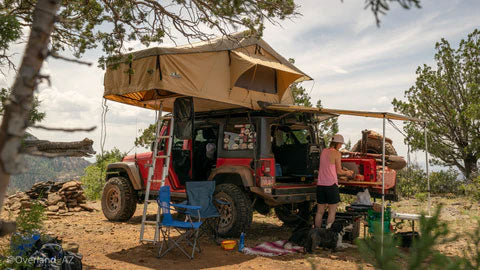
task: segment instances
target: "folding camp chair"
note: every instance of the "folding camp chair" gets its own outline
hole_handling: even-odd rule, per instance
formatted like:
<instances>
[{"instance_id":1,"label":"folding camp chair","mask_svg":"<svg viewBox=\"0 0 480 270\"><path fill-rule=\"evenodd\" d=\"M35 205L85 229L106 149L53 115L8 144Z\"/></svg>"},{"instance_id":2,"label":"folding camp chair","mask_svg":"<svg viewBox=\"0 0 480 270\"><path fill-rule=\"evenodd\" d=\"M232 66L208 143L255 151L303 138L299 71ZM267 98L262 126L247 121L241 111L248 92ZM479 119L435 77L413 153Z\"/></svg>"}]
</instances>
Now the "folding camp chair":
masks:
<instances>
[{"instance_id":1,"label":"folding camp chair","mask_svg":"<svg viewBox=\"0 0 480 270\"><path fill-rule=\"evenodd\" d=\"M220 214L216 206L217 205L225 205L229 203L212 198L215 190L215 181L192 181L186 183L187 202L183 202L188 205L197 205L202 207L198 213L187 210L190 216L197 218L201 217L204 221L204 225L202 226L200 234L210 231L210 232L213 237L216 243L218 239L218 230L220 219Z\"/></svg>"},{"instance_id":2,"label":"folding camp chair","mask_svg":"<svg viewBox=\"0 0 480 270\"><path fill-rule=\"evenodd\" d=\"M162 257L171 250L176 247L182 251L189 259L194 259L194 251L200 252L200 248L197 244L197 240L199 235L199 229L202 223L200 220L200 212L201 206L197 206L181 204L174 204L170 202L170 186L162 186L160 189L157 201L162 212L162 220L158 225L163 239L158 253L158 257ZM188 213L185 221L174 220L170 212L173 207L181 209L185 209L189 212L197 212L198 221L194 222ZM172 228L179 232L180 236L175 239L169 236ZM186 249L180 243L185 243L188 245L192 246L192 250L191 255L187 253ZM166 250L163 252L164 245L166 245Z\"/></svg>"}]
</instances>

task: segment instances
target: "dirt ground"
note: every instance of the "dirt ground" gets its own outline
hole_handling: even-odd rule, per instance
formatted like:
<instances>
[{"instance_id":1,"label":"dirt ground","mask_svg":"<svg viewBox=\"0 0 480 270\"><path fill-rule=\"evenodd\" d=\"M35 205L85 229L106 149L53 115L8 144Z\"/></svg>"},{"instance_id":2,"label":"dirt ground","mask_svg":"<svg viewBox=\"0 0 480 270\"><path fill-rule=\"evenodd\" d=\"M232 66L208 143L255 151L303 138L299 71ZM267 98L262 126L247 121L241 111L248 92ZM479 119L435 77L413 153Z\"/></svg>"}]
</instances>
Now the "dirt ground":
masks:
<instances>
[{"instance_id":1,"label":"dirt ground","mask_svg":"<svg viewBox=\"0 0 480 270\"><path fill-rule=\"evenodd\" d=\"M101 211L75 213L75 215L46 220L45 227L47 233L58 236L65 242L74 242L80 245L79 252L84 256L83 261L85 269L254 269L312 269L311 263L315 263L316 269L357 269L360 264L366 269L372 269L371 265L364 263L357 249L352 248L334 253L319 249L313 254L299 254L276 257L260 257L249 255L245 255L236 251L227 251L223 250L207 237L200 238L202 252L195 255L195 260L189 260L177 250L171 252L161 259L155 257L159 247L152 244L139 244L139 238L140 224L142 208L140 204L133 218L128 222L115 223L107 221ZM443 202L445 206L442 212L442 219L447 220L452 231L459 232L472 231L476 222L474 218L480 214L478 203L473 203L467 199L433 198L433 206ZM274 215L266 216L255 213L253 223L246 236L246 246L253 246L264 241L272 241L289 238L290 229L282 226L280 221ZM394 211L405 213L418 213L426 208L426 203L421 203L415 200L406 200L393 204ZM464 238L454 242L440 247L441 251L448 255L460 255L466 244ZM100 209L100 202L91 202L96 209ZM7 245L7 239L0 239L0 245ZM148 234L153 235L153 227L149 227ZM155 207L151 205L149 211L154 214ZM2 213L3 218L7 218L7 213ZM148 217L154 219L153 214Z\"/></svg>"}]
</instances>

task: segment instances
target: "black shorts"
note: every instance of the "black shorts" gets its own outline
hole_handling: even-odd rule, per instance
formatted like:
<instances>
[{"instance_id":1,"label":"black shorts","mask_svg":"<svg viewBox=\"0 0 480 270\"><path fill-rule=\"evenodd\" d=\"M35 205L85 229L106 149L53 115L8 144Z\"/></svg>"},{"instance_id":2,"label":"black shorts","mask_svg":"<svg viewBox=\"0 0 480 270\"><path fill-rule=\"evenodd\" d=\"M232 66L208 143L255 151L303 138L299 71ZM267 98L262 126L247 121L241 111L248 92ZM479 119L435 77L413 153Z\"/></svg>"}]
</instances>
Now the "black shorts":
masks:
<instances>
[{"instance_id":1,"label":"black shorts","mask_svg":"<svg viewBox=\"0 0 480 270\"><path fill-rule=\"evenodd\" d=\"M334 184L331 186L323 186L317 185L316 189L317 201L318 204L336 204L340 202L341 202L340 197L338 185Z\"/></svg>"}]
</instances>

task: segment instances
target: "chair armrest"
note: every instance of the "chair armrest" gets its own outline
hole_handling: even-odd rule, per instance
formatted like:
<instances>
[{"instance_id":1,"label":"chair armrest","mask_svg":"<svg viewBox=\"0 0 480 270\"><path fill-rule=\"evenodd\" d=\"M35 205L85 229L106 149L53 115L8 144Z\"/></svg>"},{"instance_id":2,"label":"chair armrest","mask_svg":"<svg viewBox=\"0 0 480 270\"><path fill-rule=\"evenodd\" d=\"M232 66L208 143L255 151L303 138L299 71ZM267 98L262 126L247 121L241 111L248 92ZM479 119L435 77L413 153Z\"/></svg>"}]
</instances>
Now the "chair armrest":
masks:
<instances>
[{"instance_id":1,"label":"chair armrest","mask_svg":"<svg viewBox=\"0 0 480 270\"><path fill-rule=\"evenodd\" d=\"M183 205L185 204L169 204L174 207L186 209L193 210L200 210L201 208L201 206Z\"/></svg>"},{"instance_id":2,"label":"chair armrest","mask_svg":"<svg viewBox=\"0 0 480 270\"><path fill-rule=\"evenodd\" d=\"M215 199L215 202L222 205L228 205L231 203L217 199Z\"/></svg>"}]
</instances>

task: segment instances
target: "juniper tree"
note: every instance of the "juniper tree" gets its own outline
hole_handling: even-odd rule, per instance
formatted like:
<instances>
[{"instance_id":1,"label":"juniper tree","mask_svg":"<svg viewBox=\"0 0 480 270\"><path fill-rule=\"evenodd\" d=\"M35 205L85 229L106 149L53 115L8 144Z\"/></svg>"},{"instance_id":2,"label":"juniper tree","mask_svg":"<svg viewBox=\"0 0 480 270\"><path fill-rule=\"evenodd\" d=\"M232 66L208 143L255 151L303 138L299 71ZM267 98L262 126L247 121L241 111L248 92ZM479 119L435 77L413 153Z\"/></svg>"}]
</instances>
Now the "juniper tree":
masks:
<instances>
[{"instance_id":1,"label":"juniper tree","mask_svg":"<svg viewBox=\"0 0 480 270\"><path fill-rule=\"evenodd\" d=\"M418 67L416 72L417 76L415 84L403 94L406 100L394 99L392 103L396 111L409 116L427 120L428 140L428 149L437 164L457 167L464 175L469 180L473 174L479 172L477 163L480 157L480 33L478 29L470 33L467 38L461 40L458 49L454 49L446 39L442 39L435 45L436 51L435 57L436 67L425 65ZM407 122L404 129L408 136L407 141L413 150L424 149L425 145L423 129L425 124L418 122Z\"/></svg>"}]
</instances>

